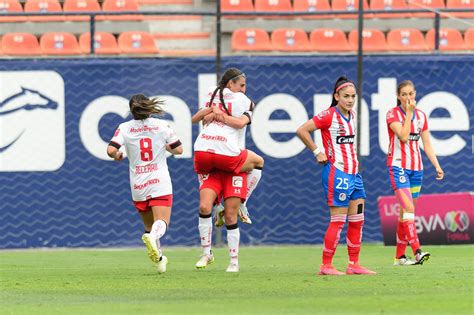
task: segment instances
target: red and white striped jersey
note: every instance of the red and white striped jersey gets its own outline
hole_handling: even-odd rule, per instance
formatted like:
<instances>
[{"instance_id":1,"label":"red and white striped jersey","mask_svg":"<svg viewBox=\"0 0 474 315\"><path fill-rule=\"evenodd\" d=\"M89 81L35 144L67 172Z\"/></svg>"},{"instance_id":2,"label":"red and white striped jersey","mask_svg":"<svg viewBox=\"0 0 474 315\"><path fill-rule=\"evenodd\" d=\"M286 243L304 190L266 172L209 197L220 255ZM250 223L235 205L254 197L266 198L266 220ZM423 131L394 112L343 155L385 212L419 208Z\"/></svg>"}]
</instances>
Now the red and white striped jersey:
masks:
<instances>
[{"instance_id":1,"label":"red and white striped jersey","mask_svg":"<svg viewBox=\"0 0 474 315\"><path fill-rule=\"evenodd\" d=\"M166 144L170 144L177 143L179 140L176 134L170 127L166 121L156 118L148 118L143 120L130 120L119 125L111 141L119 146L124 146L129 160L129 169L132 198L135 201L142 201L161 196L172 194L172 185L166 161Z\"/></svg>"},{"instance_id":2,"label":"red and white striped jersey","mask_svg":"<svg viewBox=\"0 0 474 315\"><path fill-rule=\"evenodd\" d=\"M313 121L317 129L321 129L322 140L325 152L330 163L332 164L338 169L348 174L357 174L359 162L358 163L356 148L356 119L354 111L349 111L349 119L345 118L339 111L335 105L313 117Z\"/></svg>"},{"instance_id":3,"label":"red and white striped jersey","mask_svg":"<svg viewBox=\"0 0 474 315\"><path fill-rule=\"evenodd\" d=\"M428 122L425 113L418 109L415 109L411 124L410 134L407 142L403 143L395 134L390 127L390 124L394 122L404 123L406 115L401 106L397 106L389 110L386 117L389 139L389 145L387 157L387 166L397 166L406 169L419 171L423 169L422 159L420 153L419 140L422 132L428 129Z\"/></svg>"},{"instance_id":4,"label":"red and white striped jersey","mask_svg":"<svg viewBox=\"0 0 474 315\"><path fill-rule=\"evenodd\" d=\"M208 125L203 127L194 144L194 151L210 152L228 156L237 156L245 146L245 127L241 129L236 129L219 122L213 121ZM250 111L252 103L246 95L240 92L236 93L227 88L223 90L223 98L229 114L234 117L240 117L245 113L251 117L252 112ZM222 107L218 92L213 101L212 105L209 102L215 87L209 89L206 106L215 106L220 108L224 113L225 111Z\"/></svg>"}]
</instances>

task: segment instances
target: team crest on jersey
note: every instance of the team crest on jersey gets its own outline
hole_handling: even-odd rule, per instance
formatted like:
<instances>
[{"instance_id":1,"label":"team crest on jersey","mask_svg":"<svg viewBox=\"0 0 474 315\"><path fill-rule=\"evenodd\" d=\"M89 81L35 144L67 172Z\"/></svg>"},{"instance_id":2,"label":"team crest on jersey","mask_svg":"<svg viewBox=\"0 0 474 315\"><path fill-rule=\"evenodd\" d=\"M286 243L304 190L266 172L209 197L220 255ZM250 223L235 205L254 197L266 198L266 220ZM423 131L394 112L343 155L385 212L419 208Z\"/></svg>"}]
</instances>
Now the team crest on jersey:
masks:
<instances>
[{"instance_id":1,"label":"team crest on jersey","mask_svg":"<svg viewBox=\"0 0 474 315\"><path fill-rule=\"evenodd\" d=\"M62 78L57 72L49 71L0 71L0 124L3 130L9 130L0 137L0 171L54 171L60 168L65 160L65 139L64 82ZM39 145L46 142L48 145Z\"/></svg>"},{"instance_id":2,"label":"team crest on jersey","mask_svg":"<svg viewBox=\"0 0 474 315\"><path fill-rule=\"evenodd\" d=\"M345 201L346 199L347 198L345 193L340 193L339 196L339 200L341 201Z\"/></svg>"}]
</instances>

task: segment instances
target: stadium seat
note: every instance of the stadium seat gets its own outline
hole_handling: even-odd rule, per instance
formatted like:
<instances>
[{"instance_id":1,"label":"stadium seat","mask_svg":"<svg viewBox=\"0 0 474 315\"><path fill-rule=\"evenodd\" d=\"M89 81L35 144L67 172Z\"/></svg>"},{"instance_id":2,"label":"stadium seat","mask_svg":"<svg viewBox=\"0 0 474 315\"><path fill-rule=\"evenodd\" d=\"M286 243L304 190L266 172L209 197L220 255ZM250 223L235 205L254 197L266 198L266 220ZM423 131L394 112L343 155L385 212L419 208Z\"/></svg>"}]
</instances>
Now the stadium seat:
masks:
<instances>
[{"instance_id":1,"label":"stadium seat","mask_svg":"<svg viewBox=\"0 0 474 315\"><path fill-rule=\"evenodd\" d=\"M25 13L37 13L62 12L61 6L58 0L28 0L25 5L24 10ZM60 21L64 21L64 16L29 16L28 19L30 21L40 21L49 22Z\"/></svg>"},{"instance_id":2,"label":"stadium seat","mask_svg":"<svg viewBox=\"0 0 474 315\"><path fill-rule=\"evenodd\" d=\"M464 33L464 37L466 48L466 49L470 50L474 50L474 28L471 28L465 31L467 32Z\"/></svg>"},{"instance_id":3,"label":"stadium seat","mask_svg":"<svg viewBox=\"0 0 474 315\"><path fill-rule=\"evenodd\" d=\"M255 0L255 11L270 12L286 12L293 11L293 9L290 0ZM266 19L268 18L272 19L276 18L281 19L291 19L294 17L290 16L261 16Z\"/></svg>"},{"instance_id":4,"label":"stadium seat","mask_svg":"<svg viewBox=\"0 0 474 315\"><path fill-rule=\"evenodd\" d=\"M439 50L445 51L456 50L466 50L466 47L464 43L464 40L459 30L454 29L440 29L439 36ZM429 50L433 50L435 46L434 42L435 34L434 28L427 32L426 37L426 42Z\"/></svg>"},{"instance_id":5,"label":"stadium seat","mask_svg":"<svg viewBox=\"0 0 474 315\"><path fill-rule=\"evenodd\" d=\"M160 53L156 45L153 37L150 33L138 31L128 31L120 34L118 38L118 44L121 51L126 54L155 54Z\"/></svg>"},{"instance_id":6,"label":"stadium seat","mask_svg":"<svg viewBox=\"0 0 474 315\"><path fill-rule=\"evenodd\" d=\"M3 53L5 55L41 55L41 50L37 38L33 34L27 33L8 33L3 35L1 44Z\"/></svg>"},{"instance_id":7,"label":"stadium seat","mask_svg":"<svg viewBox=\"0 0 474 315\"><path fill-rule=\"evenodd\" d=\"M232 37L232 50L237 51L268 51L272 50L272 47L268 33L262 29L238 29L233 32Z\"/></svg>"},{"instance_id":8,"label":"stadium seat","mask_svg":"<svg viewBox=\"0 0 474 315\"><path fill-rule=\"evenodd\" d=\"M395 10L407 10L408 6L405 0L370 0L370 10L384 10L388 12ZM374 17L383 19L388 18L405 18L411 15L408 13L378 13L373 15Z\"/></svg>"},{"instance_id":9,"label":"stadium seat","mask_svg":"<svg viewBox=\"0 0 474 315\"><path fill-rule=\"evenodd\" d=\"M0 0L0 12L5 13L22 13L23 9L19 1L17 0ZM26 21L26 17L20 16L3 16L1 17L0 18L0 22L21 22Z\"/></svg>"},{"instance_id":10,"label":"stadium seat","mask_svg":"<svg viewBox=\"0 0 474 315\"><path fill-rule=\"evenodd\" d=\"M328 0L294 0L293 5L293 10L296 12L309 12L328 11L332 11ZM312 16L308 15L301 15L300 17L304 19L317 19L330 18L334 18L334 15L316 15Z\"/></svg>"},{"instance_id":11,"label":"stadium seat","mask_svg":"<svg viewBox=\"0 0 474 315\"><path fill-rule=\"evenodd\" d=\"M308 37L306 33L303 29L275 29L271 35L271 40L274 50L283 51L311 51L311 46L309 42Z\"/></svg>"},{"instance_id":12,"label":"stadium seat","mask_svg":"<svg viewBox=\"0 0 474 315\"><path fill-rule=\"evenodd\" d=\"M113 12L128 11L139 11L138 3L134 0L104 0L102 7L103 11ZM143 15L124 15L112 16L98 16L97 20L135 20L135 21L143 19Z\"/></svg>"},{"instance_id":13,"label":"stadium seat","mask_svg":"<svg viewBox=\"0 0 474 315\"><path fill-rule=\"evenodd\" d=\"M380 51L386 51L387 49L386 39L384 34L382 31L374 29L366 29L362 31L363 41L363 51L377 52ZM349 44L353 50L358 50L358 30L352 30L349 34L348 38Z\"/></svg>"},{"instance_id":14,"label":"stadium seat","mask_svg":"<svg viewBox=\"0 0 474 315\"><path fill-rule=\"evenodd\" d=\"M110 33L104 32L96 32L94 35L94 48L96 54L120 54L120 50L118 46L117 41L114 35ZM90 32L81 34L79 38L79 45L82 53L86 54L90 54Z\"/></svg>"},{"instance_id":15,"label":"stadium seat","mask_svg":"<svg viewBox=\"0 0 474 315\"><path fill-rule=\"evenodd\" d=\"M63 11L66 13L81 12L99 12L101 9L99 3L95 0L65 0L63 7ZM64 18L68 21L89 21L91 17L87 16L67 16Z\"/></svg>"},{"instance_id":16,"label":"stadium seat","mask_svg":"<svg viewBox=\"0 0 474 315\"><path fill-rule=\"evenodd\" d=\"M451 9L469 9L474 10L474 0L447 0L446 8ZM474 18L474 11L472 12L459 12L457 13L453 12L449 12L449 15L462 18Z\"/></svg>"},{"instance_id":17,"label":"stadium seat","mask_svg":"<svg viewBox=\"0 0 474 315\"><path fill-rule=\"evenodd\" d=\"M411 0L406 2L408 2L409 9L417 10L425 8L433 10L440 9L444 9L445 7L444 0ZM434 17L434 13L412 13L412 16L418 18L423 17L432 18ZM443 17L443 15L440 16Z\"/></svg>"},{"instance_id":18,"label":"stadium seat","mask_svg":"<svg viewBox=\"0 0 474 315\"><path fill-rule=\"evenodd\" d=\"M224 12L253 12L254 10L254 6L252 0L220 0L221 2L221 11ZM225 18L254 18L254 16L225 16Z\"/></svg>"},{"instance_id":19,"label":"stadium seat","mask_svg":"<svg viewBox=\"0 0 474 315\"><path fill-rule=\"evenodd\" d=\"M337 29L332 29L325 28L321 29L316 29L311 32L310 36L310 40L313 50L321 52L346 52L351 50L346 37L345 33L341 30Z\"/></svg>"},{"instance_id":20,"label":"stadium seat","mask_svg":"<svg viewBox=\"0 0 474 315\"><path fill-rule=\"evenodd\" d=\"M425 39L421 31L417 29L395 29L388 32L387 36L387 40L388 50L393 51L426 51L427 47L425 41Z\"/></svg>"},{"instance_id":21,"label":"stadium seat","mask_svg":"<svg viewBox=\"0 0 474 315\"><path fill-rule=\"evenodd\" d=\"M343 19L353 19L357 18L357 13L359 4L359 0L332 0L332 10L335 11L345 11L354 12L354 14L345 14L335 15L336 18ZM364 10L369 10L369 8L367 0L363 0L363 6ZM364 18L369 18L373 17L373 14L364 14Z\"/></svg>"},{"instance_id":22,"label":"stadium seat","mask_svg":"<svg viewBox=\"0 0 474 315\"><path fill-rule=\"evenodd\" d=\"M76 37L72 33L62 32L50 32L42 35L40 39L40 44L43 54L50 55L76 55L81 54L78 43Z\"/></svg>"}]
</instances>

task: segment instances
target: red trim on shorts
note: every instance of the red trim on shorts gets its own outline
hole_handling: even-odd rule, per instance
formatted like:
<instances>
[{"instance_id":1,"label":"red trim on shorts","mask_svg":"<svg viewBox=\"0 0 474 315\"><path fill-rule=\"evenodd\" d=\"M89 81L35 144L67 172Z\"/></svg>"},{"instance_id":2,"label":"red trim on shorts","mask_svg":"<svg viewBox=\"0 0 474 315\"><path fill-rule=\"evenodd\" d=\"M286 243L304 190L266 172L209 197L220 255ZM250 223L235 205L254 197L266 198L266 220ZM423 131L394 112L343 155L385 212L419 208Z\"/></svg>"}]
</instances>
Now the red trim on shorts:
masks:
<instances>
[{"instance_id":1,"label":"red trim on shorts","mask_svg":"<svg viewBox=\"0 0 474 315\"><path fill-rule=\"evenodd\" d=\"M173 199L172 194L168 194L170 195L165 195L157 197L144 201L133 201L134 204L138 212L145 212L151 210L151 208L155 206L166 207L171 207L172 205Z\"/></svg>"},{"instance_id":2,"label":"red trim on shorts","mask_svg":"<svg viewBox=\"0 0 474 315\"><path fill-rule=\"evenodd\" d=\"M334 177L336 168L332 165L330 167L328 182L328 205L332 206L334 203Z\"/></svg>"},{"instance_id":3,"label":"red trim on shorts","mask_svg":"<svg viewBox=\"0 0 474 315\"><path fill-rule=\"evenodd\" d=\"M393 191L394 189L394 192L397 188L396 189L396 184L394 179L393 168L392 166L389 166L389 176Z\"/></svg>"}]
</instances>

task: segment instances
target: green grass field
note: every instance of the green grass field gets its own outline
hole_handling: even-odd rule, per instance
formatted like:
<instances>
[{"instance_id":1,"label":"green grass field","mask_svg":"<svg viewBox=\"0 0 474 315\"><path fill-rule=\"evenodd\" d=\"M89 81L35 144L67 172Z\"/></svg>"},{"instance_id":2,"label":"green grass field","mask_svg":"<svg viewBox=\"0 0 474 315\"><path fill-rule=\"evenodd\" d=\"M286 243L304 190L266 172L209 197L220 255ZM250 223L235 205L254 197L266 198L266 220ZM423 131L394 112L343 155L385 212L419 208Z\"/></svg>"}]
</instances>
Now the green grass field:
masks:
<instances>
[{"instance_id":1,"label":"green grass field","mask_svg":"<svg viewBox=\"0 0 474 315\"><path fill-rule=\"evenodd\" d=\"M169 259L168 272L162 275L156 273L143 248L120 250L44 250L0 251L0 314L353 314L473 314L474 263L474 246L426 246L433 256L422 266L393 267L392 262L393 248L380 245L365 245L362 250L362 264L377 271L377 276L343 276L337 277L315 276L320 262L321 246L253 247L242 247L239 257L241 272L237 274L225 273L228 261L226 248L215 249L216 263L201 271L195 270L194 265L200 253L200 248L166 248L165 252ZM334 261L335 266L344 271L347 254L345 246L340 246Z\"/></svg>"}]
</instances>

